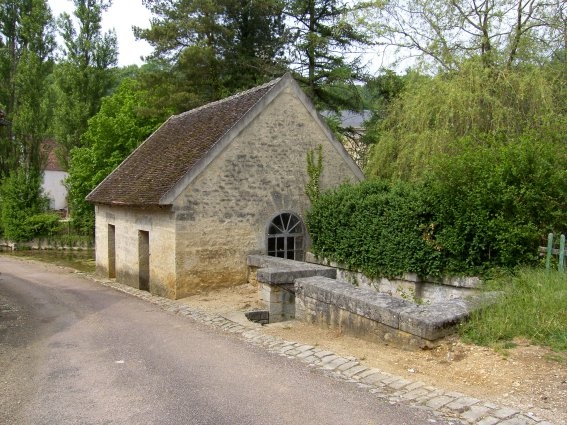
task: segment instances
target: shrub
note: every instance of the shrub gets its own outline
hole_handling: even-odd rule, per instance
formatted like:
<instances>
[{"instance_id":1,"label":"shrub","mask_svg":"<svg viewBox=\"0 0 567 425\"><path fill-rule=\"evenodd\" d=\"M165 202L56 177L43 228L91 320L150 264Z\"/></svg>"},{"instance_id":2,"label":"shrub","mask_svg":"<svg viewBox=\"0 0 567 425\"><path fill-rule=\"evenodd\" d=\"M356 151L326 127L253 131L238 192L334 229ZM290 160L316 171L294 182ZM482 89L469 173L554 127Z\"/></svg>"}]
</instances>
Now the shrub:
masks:
<instances>
[{"instance_id":1,"label":"shrub","mask_svg":"<svg viewBox=\"0 0 567 425\"><path fill-rule=\"evenodd\" d=\"M567 223L567 156L563 144L525 135L515 140L496 140L488 136L480 144L478 139L464 138L456 142L454 148L459 154L440 155L432 161L432 167L422 180L411 182L366 181L358 185L346 185L336 190L321 194L306 219L313 242L312 250L315 254L360 270L370 276L396 276L410 271L423 277L445 275L482 275L493 269L511 269L519 266L537 263L537 249L547 233L565 231Z\"/></svg>"},{"instance_id":2,"label":"shrub","mask_svg":"<svg viewBox=\"0 0 567 425\"><path fill-rule=\"evenodd\" d=\"M61 228L60 219L59 215L54 213L42 213L30 216L25 222L25 226L26 226L30 235L32 235L32 238L40 237L44 237L51 236L58 232Z\"/></svg>"},{"instance_id":3,"label":"shrub","mask_svg":"<svg viewBox=\"0 0 567 425\"><path fill-rule=\"evenodd\" d=\"M0 221L1 221L5 238L15 242L21 242L30 240L37 236L36 231L44 231L46 227L39 223L47 221L45 217L34 219L36 215L41 214L47 209L48 201L42 194L41 189L41 177L39 173L22 169L18 169L3 181L0 191L0 200L2 205Z\"/></svg>"},{"instance_id":4,"label":"shrub","mask_svg":"<svg viewBox=\"0 0 567 425\"><path fill-rule=\"evenodd\" d=\"M543 141L524 136L516 140L504 141L488 138L480 145L478 139L465 138L457 142L460 154L456 156L441 156L436 159L433 169L426 178L427 195L433 205L436 224L435 239L444 252L447 271L453 272L481 273L492 267L512 268L517 265L534 263L537 259L537 247L542 244L542 237L551 231L563 231L567 222L565 203L567 196L567 162L561 152L563 148L551 141Z\"/></svg>"},{"instance_id":5,"label":"shrub","mask_svg":"<svg viewBox=\"0 0 567 425\"><path fill-rule=\"evenodd\" d=\"M419 187L401 182L394 184L376 181L367 181L357 185L345 185L331 192L323 193L315 202L307 217L307 223L313 243L312 250L314 254L342 263L352 268L360 270L370 276L396 276L408 271L424 275L439 274L441 270L440 253L428 236L429 221L431 214Z\"/></svg>"}]
</instances>

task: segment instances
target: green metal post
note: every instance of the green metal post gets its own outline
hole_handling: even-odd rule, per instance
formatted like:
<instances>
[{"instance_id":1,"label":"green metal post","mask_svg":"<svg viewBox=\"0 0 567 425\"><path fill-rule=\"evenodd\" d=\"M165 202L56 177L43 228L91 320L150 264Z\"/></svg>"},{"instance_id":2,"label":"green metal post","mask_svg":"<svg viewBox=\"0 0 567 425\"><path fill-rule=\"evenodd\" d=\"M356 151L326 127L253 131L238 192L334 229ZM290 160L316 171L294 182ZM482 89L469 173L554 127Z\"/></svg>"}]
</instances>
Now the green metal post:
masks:
<instances>
[{"instance_id":1,"label":"green metal post","mask_svg":"<svg viewBox=\"0 0 567 425\"><path fill-rule=\"evenodd\" d=\"M550 272L551 264L551 260L553 248L553 243L554 237L553 233L549 233L548 236L547 250L546 257L546 270Z\"/></svg>"},{"instance_id":2,"label":"green metal post","mask_svg":"<svg viewBox=\"0 0 567 425\"><path fill-rule=\"evenodd\" d=\"M565 236L566 235L562 234L560 239L560 243L559 262L559 271L562 272L564 271L565 250Z\"/></svg>"}]
</instances>

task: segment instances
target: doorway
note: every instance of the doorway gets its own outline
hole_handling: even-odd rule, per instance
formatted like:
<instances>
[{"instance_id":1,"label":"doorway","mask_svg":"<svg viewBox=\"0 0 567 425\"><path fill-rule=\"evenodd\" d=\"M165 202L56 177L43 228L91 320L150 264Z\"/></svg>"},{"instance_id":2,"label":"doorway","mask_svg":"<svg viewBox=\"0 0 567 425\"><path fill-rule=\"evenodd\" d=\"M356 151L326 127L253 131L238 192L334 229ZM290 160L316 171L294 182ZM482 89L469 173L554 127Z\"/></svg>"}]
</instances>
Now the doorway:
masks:
<instances>
[{"instance_id":1,"label":"doorway","mask_svg":"<svg viewBox=\"0 0 567 425\"><path fill-rule=\"evenodd\" d=\"M139 289L141 290L150 291L150 257L149 236L149 232L140 230L138 233L138 247L139 269Z\"/></svg>"},{"instance_id":2,"label":"doorway","mask_svg":"<svg viewBox=\"0 0 567 425\"><path fill-rule=\"evenodd\" d=\"M116 257L115 234L115 225L109 224L108 227L108 245L107 243L108 251L108 278L116 278Z\"/></svg>"}]
</instances>

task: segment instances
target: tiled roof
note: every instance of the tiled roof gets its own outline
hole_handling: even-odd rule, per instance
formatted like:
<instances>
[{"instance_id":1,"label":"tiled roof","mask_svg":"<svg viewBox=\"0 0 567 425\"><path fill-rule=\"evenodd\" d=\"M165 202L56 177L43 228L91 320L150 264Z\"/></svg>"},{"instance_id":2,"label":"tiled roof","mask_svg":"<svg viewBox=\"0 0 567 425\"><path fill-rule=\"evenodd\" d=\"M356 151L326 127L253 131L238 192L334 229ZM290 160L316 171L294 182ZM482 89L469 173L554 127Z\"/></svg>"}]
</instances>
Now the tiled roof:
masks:
<instances>
[{"instance_id":1,"label":"tiled roof","mask_svg":"<svg viewBox=\"0 0 567 425\"><path fill-rule=\"evenodd\" d=\"M86 197L88 202L117 205L144 206L159 205L163 196L198 163L246 113L282 79L278 79L266 84L219 101L211 103L187 112L171 117L142 144L116 169Z\"/></svg>"},{"instance_id":2,"label":"tiled roof","mask_svg":"<svg viewBox=\"0 0 567 425\"><path fill-rule=\"evenodd\" d=\"M44 167L44 171L64 171L63 167L61 166L56 154L57 143L51 139L47 139L42 142L42 150L44 157L45 155L46 161Z\"/></svg>"}]
</instances>

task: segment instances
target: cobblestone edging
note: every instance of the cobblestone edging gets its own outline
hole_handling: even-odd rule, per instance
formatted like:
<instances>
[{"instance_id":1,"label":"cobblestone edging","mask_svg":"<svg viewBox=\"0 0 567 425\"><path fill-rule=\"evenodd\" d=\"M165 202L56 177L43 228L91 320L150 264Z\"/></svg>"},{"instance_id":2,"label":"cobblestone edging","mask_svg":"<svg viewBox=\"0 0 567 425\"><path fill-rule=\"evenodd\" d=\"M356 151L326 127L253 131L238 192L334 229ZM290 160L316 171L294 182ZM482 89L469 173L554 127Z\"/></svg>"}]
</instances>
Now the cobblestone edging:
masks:
<instances>
[{"instance_id":1,"label":"cobblestone edging","mask_svg":"<svg viewBox=\"0 0 567 425\"><path fill-rule=\"evenodd\" d=\"M344 380L366 390L391 404L401 403L431 410L440 416L455 421L454 424L498 425L554 425L529 412L525 413L513 408L501 406L474 398L458 392L444 391L421 382L408 380L382 371L378 369L364 367L355 357L341 357L330 351L266 335L261 330L260 325L251 324L247 326L237 323L219 315L206 313L187 306L177 301L163 298L113 281L94 279L103 285L145 300L165 310L181 316L189 317L199 322L213 326L227 332L239 335L252 344L264 347L267 351L304 362L310 367L314 367L331 374L333 377Z\"/></svg>"}]
</instances>

